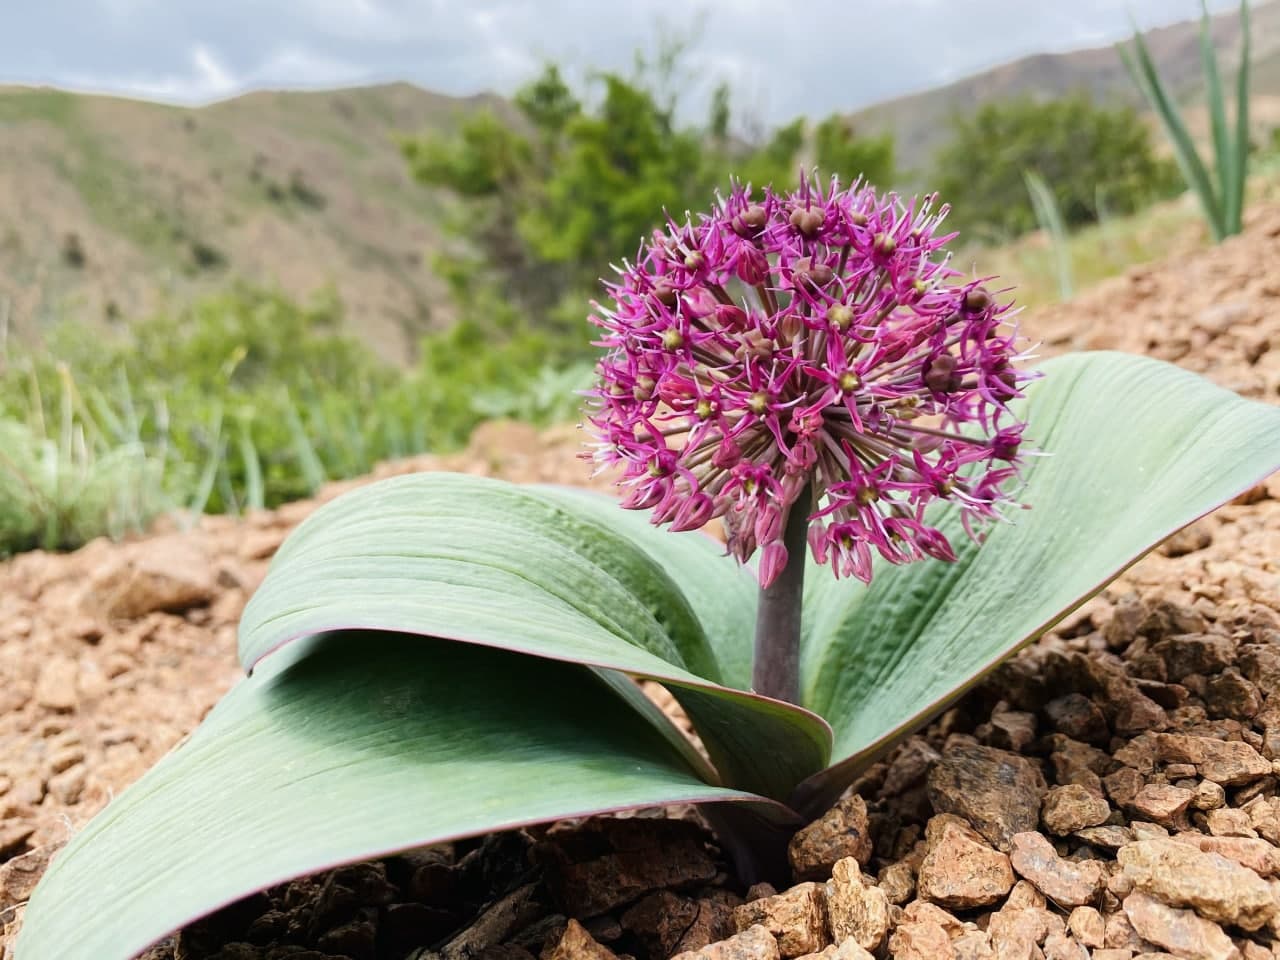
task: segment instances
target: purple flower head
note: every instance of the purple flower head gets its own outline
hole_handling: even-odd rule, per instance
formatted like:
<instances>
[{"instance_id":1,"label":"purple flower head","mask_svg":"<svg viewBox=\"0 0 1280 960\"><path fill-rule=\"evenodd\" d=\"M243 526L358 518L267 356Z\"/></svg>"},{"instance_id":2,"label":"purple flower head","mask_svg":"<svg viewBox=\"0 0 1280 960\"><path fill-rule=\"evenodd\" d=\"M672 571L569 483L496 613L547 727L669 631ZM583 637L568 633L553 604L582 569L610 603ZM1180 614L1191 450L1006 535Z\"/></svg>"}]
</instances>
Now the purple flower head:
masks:
<instances>
[{"instance_id":1,"label":"purple flower head","mask_svg":"<svg viewBox=\"0 0 1280 960\"><path fill-rule=\"evenodd\" d=\"M767 587L787 563L783 532L790 508L808 488L812 503L808 540L814 557L839 575L871 580L873 551L894 564L930 557L955 560L951 543L924 519L929 504L942 499L959 505L967 529L997 516L1010 497L1003 488L1017 479L1023 426L1007 409L1030 375L1014 367L1021 346L1001 304L978 282L959 282L941 252L953 235L939 235L946 205L934 211L935 197L909 203L858 184L844 190L834 178L827 189L810 180L788 195L736 185L711 213L659 230L608 289L613 304L596 307L592 321L604 330L591 418L599 467L621 465L625 507L652 510L654 522L684 531L723 517L730 551L742 562L760 550L758 576Z\"/></svg>"}]
</instances>

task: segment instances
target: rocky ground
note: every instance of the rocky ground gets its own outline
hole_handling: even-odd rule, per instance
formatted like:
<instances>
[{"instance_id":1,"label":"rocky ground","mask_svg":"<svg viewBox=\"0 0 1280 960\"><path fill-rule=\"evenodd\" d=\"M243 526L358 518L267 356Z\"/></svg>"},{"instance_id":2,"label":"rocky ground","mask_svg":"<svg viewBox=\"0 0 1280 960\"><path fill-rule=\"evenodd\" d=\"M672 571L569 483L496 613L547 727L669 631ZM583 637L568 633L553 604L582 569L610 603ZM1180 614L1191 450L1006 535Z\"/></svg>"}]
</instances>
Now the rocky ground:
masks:
<instances>
[{"instance_id":1,"label":"rocky ground","mask_svg":"<svg viewBox=\"0 0 1280 960\"><path fill-rule=\"evenodd\" d=\"M152 950L148 960L427 960L609 960L613 958L735 960L902 958L1280 958L1280 475L1170 540L865 776L836 808L796 838L791 849L795 886L743 888L690 812L565 824L420 851L285 885L233 906ZM11 943L30 889L62 842L192 728L239 675L234 656L235 622L277 545L316 503L301 503L239 521L213 517L122 546L97 542L68 557L31 553L0 566L0 944ZM1245 236L1178 262L1135 269L1072 302L1025 318L1045 350L1116 348L1172 359L1252 398L1280 402L1280 206L1255 211ZM586 481L572 428L540 435L515 425L492 425L461 456L390 465L383 472L453 468L521 480Z\"/></svg>"}]
</instances>

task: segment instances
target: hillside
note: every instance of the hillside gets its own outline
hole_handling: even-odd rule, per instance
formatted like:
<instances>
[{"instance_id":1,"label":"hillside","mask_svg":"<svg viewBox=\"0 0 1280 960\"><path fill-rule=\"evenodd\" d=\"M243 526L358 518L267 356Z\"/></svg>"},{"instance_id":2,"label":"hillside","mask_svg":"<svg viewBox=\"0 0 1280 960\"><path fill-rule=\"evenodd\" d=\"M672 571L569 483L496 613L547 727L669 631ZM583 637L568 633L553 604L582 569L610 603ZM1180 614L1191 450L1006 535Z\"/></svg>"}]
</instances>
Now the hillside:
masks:
<instances>
[{"instance_id":1,"label":"hillside","mask_svg":"<svg viewBox=\"0 0 1280 960\"><path fill-rule=\"evenodd\" d=\"M447 198L415 184L408 175L396 142L397 135L446 130L472 109L505 106L495 97L450 98L403 83L319 92L259 92L196 109L38 88L0 88L0 335L32 336L51 321L65 316L106 323L130 319L237 279L278 285L293 296L306 297L331 284L347 306L348 326L390 360L405 361L422 331L448 324L452 312L430 267L431 253L446 242ZM1134 92L1113 47L1022 59L941 88L888 102L853 115L861 130L894 132L902 166L920 171L948 133L948 118L990 100L1022 95L1053 96L1084 87L1103 99L1134 100ZM1255 123L1261 133L1280 123L1280 1L1254 7ZM1149 42L1162 70L1181 95L1194 99L1200 81L1196 24L1184 23L1153 32ZM1232 68L1239 18L1233 13L1216 18L1215 32Z\"/></svg>"},{"instance_id":2,"label":"hillside","mask_svg":"<svg viewBox=\"0 0 1280 960\"><path fill-rule=\"evenodd\" d=\"M918 170L927 168L934 154L950 135L950 118L972 112L983 103L1026 95L1048 99L1084 89L1102 102L1128 103L1146 109L1113 45L1061 54L1040 54L1019 59L940 87L876 104L850 115L857 128L869 133L892 132L902 166ZM1280 94L1280 2L1252 3L1251 7L1255 126L1265 130L1280 122L1276 99ZM1201 78L1198 21L1186 21L1147 33L1147 43L1163 77L1179 98L1194 102L1201 95ZM1225 69L1224 82L1232 80L1239 60L1239 12L1235 10L1214 17L1213 34Z\"/></svg>"},{"instance_id":3,"label":"hillside","mask_svg":"<svg viewBox=\"0 0 1280 960\"><path fill-rule=\"evenodd\" d=\"M423 263L426 252L442 243L443 198L414 184L408 175L395 138L400 134L446 129L467 112L494 102L486 96L460 100L399 84L328 92L260 92L197 109L42 89L0 88L0 314L7 302L12 330L20 336L64 314L109 321L156 309L169 296L180 298L235 278L276 284L301 297L332 283L344 300L352 326L389 358L405 357L422 330L447 322L439 283Z\"/></svg>"}]
</instances>

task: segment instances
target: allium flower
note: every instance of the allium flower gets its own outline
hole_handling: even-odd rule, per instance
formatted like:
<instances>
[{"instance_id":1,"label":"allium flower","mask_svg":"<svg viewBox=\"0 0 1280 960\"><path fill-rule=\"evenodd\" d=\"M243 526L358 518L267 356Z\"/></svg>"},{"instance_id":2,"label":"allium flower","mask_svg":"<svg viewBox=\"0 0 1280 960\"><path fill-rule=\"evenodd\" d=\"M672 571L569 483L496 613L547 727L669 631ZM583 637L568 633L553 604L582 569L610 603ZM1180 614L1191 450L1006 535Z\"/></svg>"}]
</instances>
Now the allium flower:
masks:
<instances>
[{"instance_id":1,"label":"allium flower","mask_svg":"<svg viewBox=\"0 0 1280 960\"><path fill-rule=\"evenodd\" d=\"M946 536L925 521L926 509L937 499L958 503L971 536L979 535L971 524L999 516L1009 482L1017 477L1023 427L1006 409L1029 375L1014 368L1019 338L1003 317L1009 310L976 282L959 283L940 252L952 235L938 235L947 206L934 211L935 197L908 204L859 184L847 189L807 181L787 195L736 186L711 214L657 231L608 288L613 305L596 305L592 321L605 330L590 420L598 439L593 457L602 468L621 463L626 507L653 510L653 522L686 531L723 516L730 551L742 562L760 550L759 580L768 587L787 563L783 532L791 506L808 490L802 509L810 510L808 541L817 562L830 563L836 575L871 579L873 550L894 564L930 557L956 559Z\"/></svg>"}]
</instances>

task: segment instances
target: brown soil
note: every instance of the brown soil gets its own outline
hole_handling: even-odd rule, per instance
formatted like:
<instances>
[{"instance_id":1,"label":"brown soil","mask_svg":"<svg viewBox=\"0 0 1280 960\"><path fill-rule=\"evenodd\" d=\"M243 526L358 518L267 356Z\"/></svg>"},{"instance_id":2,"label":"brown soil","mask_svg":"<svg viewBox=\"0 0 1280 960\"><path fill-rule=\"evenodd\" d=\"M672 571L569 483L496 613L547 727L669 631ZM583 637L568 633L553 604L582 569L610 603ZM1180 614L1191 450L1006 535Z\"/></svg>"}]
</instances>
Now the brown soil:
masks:
<instances>
[{"instance_id":1,"label":"brown soil","mask_svg":"<svg viewBox=\"0 0 1280 960\"><path fill-rule=\"evenodd\" d=\"M900 956L1119 958L1165 950L1181 956L1279 956L1280 904L1280 482L1279 476L1177 535L864 777L857 791L797 841L792 854L800 885L773 898L769 889L744 890L692 822L641 817L505 835L349 868L254 897L152 951L151 958L404 958L429 950L451 960L500 954L512 960L624 954L655 960L744 933L703 953L705 958L800 956L837 944L843 957ZM189 732L236 678L234 624L278 543L317 504L308 501L239 521L212 516L121 546L98 541L72 555L27 554L0 566L0 944L12 942L27 895L53 852L100 808ZM1167 358L1251 397L1280 404L1280 206L1254 211L1246 236L1174 263L1138 268L1072 302L1025 319L1045 350L1118 348ZM539 434L517 424L482 427L465 454L388 465L377 474L449 468L527 481L587 482L572 427ZM1016 787L994 792L976 788L1000 776Z\"/></svg>"}]
</instances>

